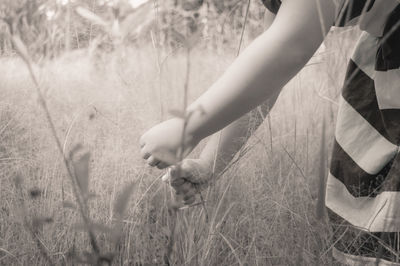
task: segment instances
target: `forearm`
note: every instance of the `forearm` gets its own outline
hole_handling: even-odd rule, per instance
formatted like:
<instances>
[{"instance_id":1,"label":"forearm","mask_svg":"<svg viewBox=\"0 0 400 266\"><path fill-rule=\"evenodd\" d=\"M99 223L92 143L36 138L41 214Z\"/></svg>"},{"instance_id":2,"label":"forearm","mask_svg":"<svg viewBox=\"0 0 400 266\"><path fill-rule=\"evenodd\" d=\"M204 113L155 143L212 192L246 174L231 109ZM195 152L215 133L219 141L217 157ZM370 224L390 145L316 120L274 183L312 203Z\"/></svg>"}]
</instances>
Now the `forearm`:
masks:
<instances>
[{"instance_id":1,"label":"forearm","mask_svg":"<svg viewBox=\"0 0 400 266\"><path fill-rule=\"evenodd\" d=\"M238 152L246 143L255 130L259 127L273 106L276 100L278 95L274 95L274 96L257 108L246 114L239 119L233 122L219 132L211 136L201 153L200 158L209 168L213 170L213 174L216 176L220 174L232 160Z\"/></svg>"}]
</instances>

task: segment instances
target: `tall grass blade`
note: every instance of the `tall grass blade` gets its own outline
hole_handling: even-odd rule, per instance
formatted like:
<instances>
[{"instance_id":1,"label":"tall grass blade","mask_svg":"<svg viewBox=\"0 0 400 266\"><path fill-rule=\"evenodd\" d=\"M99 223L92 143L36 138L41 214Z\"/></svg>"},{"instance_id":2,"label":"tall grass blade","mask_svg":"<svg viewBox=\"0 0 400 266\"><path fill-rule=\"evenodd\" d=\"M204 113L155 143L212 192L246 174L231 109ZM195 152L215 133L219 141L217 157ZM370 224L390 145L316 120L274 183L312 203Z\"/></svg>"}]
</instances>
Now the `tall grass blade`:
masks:
<instances>
[{"instance_id":1,"label":"tall grass blade","mask_svg":"<svg viewBox=\"0 0 400 266\"><path fill-rule=\"evenodd\" d=\"M11 38L13 44L17 52L24 61L28 64L30 64L30 59L27 47L26 46L22 41L18 35L12 35Z\"/></svg>"},{"instance_id":2,"label":"tall grass blade","mask_svg":"<svg viewBox=\"0 0 400 266\"><path fill-rule=\"evenodd\" d=\"M131 183L123 189L121 193L118 195L116 200L114 204L114 208L113 210L115 215L119 217L122 217L124 214L130 198L134 185L134 183Z\"/></svg>"},{"instance_id":3,"label":"tall grass blade","mask_svg":"<svg viewBox=\"0 0 400 266\"><path fill-rule=\"evenodd\" d=\"M246 6L246 11L244 19L243 26L241 33L239 44L237 51L237 57L240 53L241 49L244 36L244 34L248 18L250 7L251 0L248 0L247 7Z\"/></svg>"},{"instance_id":4,"label":"tall grass blade","mask_svg":"<svg viewBox=\"0 0 400 266\"><path fill-rule=\"evenodd\" d=\"M80 189L84 196L87 196L89 193L89 169L90 153L88 152L81 156L77 162L74 162L74 166L75 176L76 176L78 185Z\"/></svg>"},{"instance_id":5,"label":"tall grass blade","mask_svg":"<svg viewBox=\"0 0 400 266\"><path fill-rule=\"evenodd\" d=\"M324 216L325 210L325 186L326 164L326 150L325 145L326 147L325 133L325 129L326 127L325 122L325 118L323 121L322 129L322 133L320 147L320 153L319 170L318 175L319 173L319 179L318 196L316 213L317 219L321 220Z\"/></svg>"},{"instance_id":6,"label":"tall grass blade","mask_svg":"<svg viewBox=\"0 0 400 266\"><path fill-rule=\"evenodd\" d=\"M241 261L239 256L234 248L227 238L220 232L219 233L219 234L225 242L229 247L234 255L237 261L240 266L244 265Z\"/></svg>"}]
</instances>

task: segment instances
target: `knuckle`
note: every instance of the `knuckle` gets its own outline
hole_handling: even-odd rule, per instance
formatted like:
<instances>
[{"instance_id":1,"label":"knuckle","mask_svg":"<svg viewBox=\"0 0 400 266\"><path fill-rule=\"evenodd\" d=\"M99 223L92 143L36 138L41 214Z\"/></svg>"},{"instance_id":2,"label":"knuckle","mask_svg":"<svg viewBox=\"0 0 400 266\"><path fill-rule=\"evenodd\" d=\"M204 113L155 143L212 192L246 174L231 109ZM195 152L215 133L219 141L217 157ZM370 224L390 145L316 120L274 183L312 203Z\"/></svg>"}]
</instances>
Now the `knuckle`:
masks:
<instances>
[{"instance_id":1,"label":"knuckle","mask_svg":"<svg viewBox=\"0 0 400 266\"><path fill-rule=\"evenodd\" d=\"M151 156L147 159L147 163L151 166L155 166L155 165L157 162L157 160L152 156Z\"/></svg>"},{"instance_id":2,"label":"knuckle","mask_svg":"<svg viewBox=\"0 0 400 266\"><path fill-rule=\"evenodd\" d=\"M185 195L188 197L191 197L196 195L196 190L193 188L192 188L188 190Z\"/></svg>"},{"instance_id":3,"label":"knuckle","mask_svg":"<svg viewBox=\"0 0 400 266\"><path fill-rule=\"evenodd\" d=\"M190 199L195 197L193 196L195 195L189 194L185 194L183 198L185 201Z\"/></svg>"},{"instance_id":4,"label":"knuckle","mask_svg":"<svg viewBox=\"0 0 400 266\"><path fill-rule=\"evenodd\" d=\"M179 179L175 179L171 181L171 186L178 188L180 188L185 182L186 181L182 178L177 178Z\"/></svg>"},{"instance_id":5,"label":"knuckle","mask_svg":"<svg viewBox=\"0 0 400 266\"><path fill-rule=\"evenodd\" d=\"M145 138L146 140L146 133L144 134L140 137L139 142L140 145L144 145L146 141Z\"/></svg>"},{"instance_id":6,"label":"knuckle","mask_svg":"<svg viewBox=\"0 0 400 266\"><path fill-rule=\"evenodd\" d=\"M188 193L190 191L191 185L188 181L187 183L184 179L182 179L183 181L182 185L178 188L185 194Z\"/></svg>"},{"instance_id":7,"label":"knuckle","mask_svg":"<svg viewBox=\"0 0 400 266\"><path fill-rule=\"evenodd\" d=\"M187 205L193 204L195 200L195 198L193 195L192 197L184 198L184 204Z\"/></svg>"},{"instance_id":8,"label":"knuckle","mask_svg":"<svg viewBox=\"0 0 400 266\"><path fill-rule=\"evenodd\" d=\"M144 159L148 159L150 156L151 155L150 152L149 153L146 149L142 149L141 152L142 158Z\"/></svg>"},{"instance_id":9,"label":"knuckle","mask_svg":"<svg viewBox=\"0 0 400 266\"><path fill-rule=\"evenodd\" d=\"M175 195L179 196L184 194L183 191L175 188L174 187L175 191Z\"/></svg>"},{"instance_id":10,"label":"knuckle","mask_svg":"<svg viewBox=\"0 0 400 266\"><path fill-rule=\"evenodd\" d=\"M169 164L164 162L161 162L160 165L161 169L165 169L165 168L169 167Z\"/></svg>"},{"instance_id":11,"label":"knuckle","mask_svg":"<svg viewBox=\"0 0 400 266\"><path fill-rule=\"evenodd\" d=\"M172 187L176 195L184 195L184 191L178 188L174 187Z\"/></svg>"}]
</instances>

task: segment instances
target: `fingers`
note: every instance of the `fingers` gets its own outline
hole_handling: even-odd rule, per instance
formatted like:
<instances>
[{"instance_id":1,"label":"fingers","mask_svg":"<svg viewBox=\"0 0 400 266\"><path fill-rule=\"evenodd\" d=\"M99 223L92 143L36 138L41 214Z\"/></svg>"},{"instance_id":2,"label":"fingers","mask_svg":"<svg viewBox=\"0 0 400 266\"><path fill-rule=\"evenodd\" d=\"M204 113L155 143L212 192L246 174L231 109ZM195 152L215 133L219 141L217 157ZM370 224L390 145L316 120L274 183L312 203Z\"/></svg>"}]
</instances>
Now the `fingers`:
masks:
<instances>
[{"instance_id":1,"label":"fingers","mask_svg":"<svg viewBox=\"0 0 400 266\"><path fill-rule=\"evenodd\" d=\"M192 184L188 182L185 182L182 186L181 185L177 191L176 189L175 195L176 193L176 198L179 198L185 205L189 205L195 202L197 192Z\"/></svg>"},{"instance_id":2,"label":"fingers","mask_svg":"<svg viewBox=\"0 0 400 266\"><path fill-rule=\"evenodd\" d=\"M169 168L167 173L164 175L163 180L170 182L171 186L178 190L182 190L181 186L185 183L183 182L189 183L192 185L201 185L204 181L200 176L201 174L198 168L199 168L197 163L190 160L185 160L178 166L173 166Z\"/></svg>"},{"instance_id":3,"label":"fingers","mask_svg":"<svg viewBox=\"0 0 400 266\"><path fill-rule=\"evenodd\" d=\"M153 167L159 164L161 162L158 160L153 156L152 155L150 151L146 146L145 135L144 135L140 138L139 142L140 148L141 149L140 152L143 159L146 160L147 164Z\"/></svg>"},{"instance_id":4,"label":"fingers","mask_svg":"<svg viewBox=\"0 0 400 266\"><path fill-rule=\"evenodd\" d=\"M142 158L146 160L151 156L150 152L146 151L148 150L142 149L141 150L141 154Z\"/></svg>"},{"instance_id":5,"label":"fingers","mask_svg":"<svg viewBox=\"0 0 400 266\"><path fill-rule=\"evenodd\" d=\"M153 167L160 163L160 161L153 156L150 156L147 160L147 164Z\"/></svg>"},{"instance_id":6,"label":"fingers","mask_svg":"<svg viewBox=\"0 0 400 266\"><path fill-rule=\"evenodd\" d=\"M192 196L188 197L184 197L184 204L186 205L190 205L194 203L196 198L195 196Z\"/></svg>"},{"instance_id":7,"label":"fingers","mask_svg":"<svg viewBox=\"0 0 400 266\"><path fill-rule=\"evenodd\" d=\"M176 166L172 166L174 167L170 167L166 173L161 179L165 182L169 182L169 183L173 188L175 192L175 197L181 201L186 205L190 205L191 204L195 201L196 197L197 191L194 184L190 182L183 177L179 175L179 172ZM188 173L186 172L182 172L186 174Z\"/></svg>"},{"instance_id":8,"label":"fingers","mask_svg":"<svg viewBox=\"0 0 400 266\"><path fill-rule=\"evenodd\" d=\"M142 135L140 139L139 140L140 148L143 148L144 147L146 142L145 141L145 135Z\"/></svg>"},{"instance_id":9,"label":"fingers","mask_svg":"<svg viewBox=\"0 0 400 266\"><path fill-rule=\"evenodd\" d=\"M191 177L193 174L193 169L189 167L187 163L184 163L188 160L184 160L179 166L174 166L170 167L170 175L172 180L178 178L183 178L187 179Z\"/></svg>"},{"instance_id":10,"label":"fingers","mask_svg":"<svg viewBox=\"0 0 400 266\"><path fill-rule=\"evenodd\" d=\"M184 178L179 175L179 170L178 172L175 166L171 166L173 167L168 168L167 172L162 176L162 181L167 182L172 186L174 187L178 187L184 184L186 181Z\"/></svg>"},{"instance_id":11,"label":"fingers","mask_svg":"<svg viewBox=\"0 0 400 266\"><path fill-rule=\"evenodd\" d=\"M164 162L163 162L152 155L148 152L142 151L142 156L147 162L147 164L153 167L156 167L161 170L166 168L170 165Z\"/></svg>"},{"instance_id":12,"label":"fingers","mask_svg":"<svg viewBox=\"0 0 400 266\"><path fill-rule=\"evenodd\" d=\"M164 169L168 167L169 165L167 163L161 162L158 164L157 163L157 168L160 169Z\"/></svg>"},{"instance_id":13,"label":"fingers","mask_svg":"<svg viewBox=\"0 0 400 266\"><path fill-rule=\"evenodd\" d=\"M140 153L142 158L147 161L148 164L153 167L155 166L159 169L164 169L170 166L169 164L159 159L158 159L151 154L153 153L149 151L146 147L147 146L142 146L141 149Z\"/></svg>"},{"instance_id":14,"label":"fingers","mask_svg":"<svg viewBox=\"0 0 400 266\"><path fill-rule=\"evenodd\" d=\"M168 167L169 166L167 163L163 162L155 157L144 147L142 147L141 152L140 150L142 158L148 162L146 163L153 167L155 166L159 169L164 169Z\"/></svg>"},{"instance_id":15,"label":"fingers","mask_svg":"<svg viewBox=\"0 0 400 266\"><path fill-rule=\"evenodd\" d=\"M173 183L172 181L171 185L174 189L175 190L177 195L183 195L190 194L192 189L193 191L194 189L193 185L189 182L188 182L183 179L177 180L179 181L183 180L183 182L180 182L180 186L172 184Z\"/></svg>"},{"instance_id":16,"label":"fingers","mask_svg":"<svg viewBox=\"0 0 400 266\"><path fill-rule=\"evenodd\" d=\"M174 186L175 194L176 194L176 198L178 198L186 205L190 205L195 202L196 198L197 191L194 185L191 183L187 181L185 181L182 185L178 186ZM179 179L182 180L184 179Z\"/></svg>"},{"instance_id":17,"label":"fingers","mask_svg":"<svg viewBox=\"0 0 400 266\"><path fill-rule=\"evenodd\" d=\"M199 165L196 161L188 159L189 160L184 160L181 164L181 170L182 174L187 181L189 181L194 184L201 183L203 182L202 178L204 175L203 170L202 172Z\"/></svg>"},{"instance_id":18,"label":"fingers","mask_svg":"<svg viewBox=\"0 0 400 266\"><path fill-rule=\"evenodd\" d=\"M177 179L175 179L171 181L171 186L175 188L175 187L179 187L183 185L186 181L185 179L181 178Z\"/></svg>"},{"instance_id":19,"label":"fingers","mask_svg":"<svg viewBox=\"0 0 400 266\"><path fill-rule=\"evenodd\" d=\"M197 190L195 188L192 184L189 185L191 186L187 188L181 192L181 195L183 195L184 199L185 200L190 198L196 195L197 194Z\"/></svg>"}]
</instances>

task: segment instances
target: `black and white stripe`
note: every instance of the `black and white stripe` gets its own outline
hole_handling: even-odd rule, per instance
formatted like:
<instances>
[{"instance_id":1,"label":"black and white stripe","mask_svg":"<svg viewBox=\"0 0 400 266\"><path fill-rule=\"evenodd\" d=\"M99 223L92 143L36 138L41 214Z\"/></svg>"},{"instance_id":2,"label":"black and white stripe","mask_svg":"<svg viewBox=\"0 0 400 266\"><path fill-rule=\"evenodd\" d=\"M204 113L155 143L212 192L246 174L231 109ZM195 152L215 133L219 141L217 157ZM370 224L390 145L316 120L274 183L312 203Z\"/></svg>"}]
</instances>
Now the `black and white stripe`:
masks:
<instances>
[{"instance_id":1,"label":"black and white stripe","mask_svg":"<svg viewBox=\"0 0 400 266\"><path fill-rule=\"evenodd\" d=\"M341 97L335 134L335 138L330 171L327 182L326 205L330 211L331 224L334 231L335 245L334 256L343 262L353 265L374 265L378 253L377 248L382 249L381 243L386 242L383 249L392 248L391 252L382 253L378 265L400 265L392 253L400 250L399 243L383 241L387 239L399 239L400 225L400 166L399 146L400 142L400 69L392 69L384 71L376 71L376 55L379 48L379 38L364 31L349 63Z\"/></svg>"}]
</instances>

